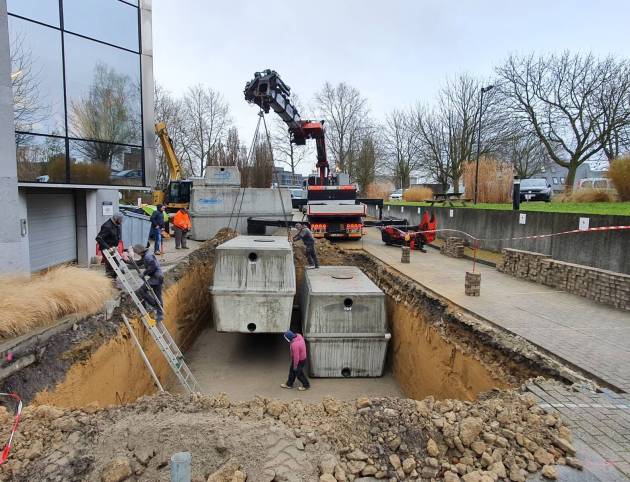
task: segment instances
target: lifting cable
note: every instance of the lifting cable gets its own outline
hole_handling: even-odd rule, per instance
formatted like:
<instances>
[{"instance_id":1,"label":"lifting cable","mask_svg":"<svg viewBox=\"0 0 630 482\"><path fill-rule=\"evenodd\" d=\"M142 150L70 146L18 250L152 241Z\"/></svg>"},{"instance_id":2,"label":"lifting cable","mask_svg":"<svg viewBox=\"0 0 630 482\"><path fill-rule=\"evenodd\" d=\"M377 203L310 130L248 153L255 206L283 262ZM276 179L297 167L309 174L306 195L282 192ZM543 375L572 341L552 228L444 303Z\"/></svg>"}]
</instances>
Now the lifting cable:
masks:
<instances>
[{"instance_id":1,"label":"lifting cable","mask_svg":"<svg viewBox=\"0 0 630 482\"><path fill-rule=\"evenodd\" d=\"M236 216L235 226L235 230L237 230L243 202L245 194L245 188L239 186L239 190L234 202L228 223L228 229L230 228L233 217L234 217L236 206L239 200L240 195L240 204ZM255 131L252 143L250 146L246 160L246 165L249 166L252 158L257 140L259 136L259 130L260 126L261 118L259 117L257 125Z\"/></svg>"},{"instance_id":2,"label":"lifting cable","mask_svg":"<svg viewBox=\"0 0 630 482\"><path fill-rule=\"evenodd\" d=\"M273 156L273 151L272 144L263 111L261 107L260 114L264 125L266 137L271 158L272 170L272 185L274 176L275 177L277 190L279 196L284 219L287 232L287 236L289 239L291 235L289 221L285 207L280 186L278 180L278 176L275 170L275 162Z\"/></svg>"},{"instance_id":3,"label":"lifting cable","mask_svg":"<svg viewBox=\"0 0 630 482\"><path fill-rule=\"evenodd\" d=\"M275 181L281 205L283 218L287 232L287 236L290 237L290 230L289 219L280 187L277 174L274 169L275 165L273 154L273 149L268 129L262 107L259 112L259 117L252 142L247 157L247 165L251 166L254 159L255 150L260 134L259 135L261 119L265 130L265 136L268 146L271 158L272 176L272 183ZM235 229L237 229L240 218L243 202L245 195L245 188L240 188L239 193L241 198L239 207L236 213ZM232 219L234 217L236 205L238 202L238 195L236 196L228 224L228 229L231 225Z\"/></svg>"}]
</instances>

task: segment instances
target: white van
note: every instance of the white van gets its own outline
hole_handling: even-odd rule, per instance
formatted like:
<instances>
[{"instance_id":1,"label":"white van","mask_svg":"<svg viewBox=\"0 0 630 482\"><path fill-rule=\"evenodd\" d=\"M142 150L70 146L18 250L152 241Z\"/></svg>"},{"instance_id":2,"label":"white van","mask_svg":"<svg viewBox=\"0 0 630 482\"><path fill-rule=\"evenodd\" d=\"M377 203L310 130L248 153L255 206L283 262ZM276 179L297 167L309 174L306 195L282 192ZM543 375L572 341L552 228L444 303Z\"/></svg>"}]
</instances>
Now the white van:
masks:
<instances>
[{"instance_id":1,"label":"white van","mask_svg":"<svg viewBox=\"0 0 630 482\"><path fill-rule=\"evenodd\" d=\"M593 189L610 190L614 190L614 186L611 180L607 178L588 178L579 180L579 189Z\"/></svg>"}]
</instances>

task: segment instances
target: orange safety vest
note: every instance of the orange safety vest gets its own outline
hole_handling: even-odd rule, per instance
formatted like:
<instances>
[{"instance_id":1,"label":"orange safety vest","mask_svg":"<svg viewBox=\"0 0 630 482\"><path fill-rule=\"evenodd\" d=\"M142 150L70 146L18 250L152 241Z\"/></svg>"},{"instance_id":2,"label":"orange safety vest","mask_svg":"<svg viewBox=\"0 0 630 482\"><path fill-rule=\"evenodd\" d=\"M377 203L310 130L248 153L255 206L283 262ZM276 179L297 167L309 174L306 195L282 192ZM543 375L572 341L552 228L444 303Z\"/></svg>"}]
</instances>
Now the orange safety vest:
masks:
<instances>
[{"instance_id":1,"label":"orange safety vest","mask_svg":"<svg viewBox=\"0 0 630 482\"><path fill-rule=\"evenodd\" d=\"M182 230L190 230L192 226L189 214L185 213L180 209L174 216L173 221L174 226Z\"/></svg>"}]
</instances>

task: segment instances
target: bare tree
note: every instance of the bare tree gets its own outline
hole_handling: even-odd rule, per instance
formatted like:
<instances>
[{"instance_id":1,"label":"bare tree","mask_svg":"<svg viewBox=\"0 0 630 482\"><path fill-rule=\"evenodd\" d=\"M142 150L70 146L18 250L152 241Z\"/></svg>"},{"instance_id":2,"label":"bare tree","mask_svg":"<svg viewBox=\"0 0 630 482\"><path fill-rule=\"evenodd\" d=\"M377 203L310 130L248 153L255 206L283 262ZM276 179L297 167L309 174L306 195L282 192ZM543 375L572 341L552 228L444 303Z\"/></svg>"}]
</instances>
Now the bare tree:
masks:
<instances>
[{"instance_id":1,"label":"bare tree","mask_svg":"<svg viewBox=\"0 0 630 482\"><path fill-rule=\"evenodd\" d=\"M522 123L523 129L531 129L539 139L551 160L568 169L565 188L570 190L574 184L577 167L604 150L604 145L611 140L613 132L619 132L630 123L630 109L625 83L622 89L616 89L614 83L620 81L615 73L621 63L609 59L598 60L591 54L583 55L566 52L560 55L518 57L514 55L496 70L502 82L499 87L509 113Z\"/></svg>"},{"instance_id":2,"label":"bare tree","mask_svg":"<svg viewBox=\"0 0 630 482\"><path fill-rule=\"evenodd\" d=\"M626 61L614 61L610 58L606 59L608 64L609 77L598 93L597 104L601 107L603 114L602 122L596 126L602 137L602 148L608 160L611 161L630 150L630 123L627 119L630 106L630 63Z\"/></svg>"},{"instance_id":3,"label":"bare tree","mask_svg":"<svg viewBox=\"0 0 630 482\"><path fill-rule=\"evenodd\" d=\"M421 168L424 173L429 175L433 180L441 185L442 193L448 190L452 172L451 163L451 159L448 148L448 135L442 118L437 112L431 111L419 105L414 112L414 123L413 128L417 130L420 147L420 158Z\"/></svg>"},{"instance_id":4,"label":"bare tree","mask_svg":"<svg viewBox=\"0 0 630 482\"><path fill-rule=\"evenodd\" d=\"M354 160L354 181L358 184L360 192L365 193L368 186L375 181L376 176L382 166L383 150L379 139L376 133L376 127L367 131L363 137L358 151Z\"/></svg>"},{"instance_id":5,"label":"bare tree","mask_svg":"<svg viewBox=\"0 0 630 482\"><path fill-rule=\"evenodd\" d=\"M225 140L226 134L231 122L228 105L221 94L210 88L201 85L197 85L189 88L183 99L183 112L185 135L187 139L186 159L189 165L190 172L195 176L203 177L205 173L205 168L208 162L211 151L216 148L219 143Z\"/></svg>"},{"instance_id":6,"label":"bare tree","mask_svg":"<svg viewBox=\"0 0 630 482\"><path fill-rule=\"evenodd\" d=\"M308 143L304 146L297 146L291 142L291 136L288 130L287 124L278 116L274 116L271 125L271 140L274 152L274 161L287 165L293 175L296 173L296 168L312 153ZM293 104L303 117L304 115L304 109L298 97L293 92L291 96Z\"/></svg>"},{"instance_id":7,"label":"bare tree","mask_svg":"<svg viewBox=\"0 0 630 482\"><path fill-rule=\"evenodd\" d=\"M407 188L410 184L410 173L420 167L420 147L418 134L413 125L413 118L411 113L404 112L399 110L395 110L387 114L384 129L383 141L386 154L386 163L395 182L396 187L401 188Z\"/></svg>"},{"instance_id":8,"label":"bare tree","mask_svg":"<svg viewBox=\"0 0 630 482\"><path fill-rule=\"evenodd\" d=\"M156 83L154 93L155 117L156 121L165 123L174 148L175 153L179 161L183 171L183 178L190 177L189 162L184 162L184 159L187 154L188 140L185 136L182 101L172 96L171 93ZM164 188L168 184L169 178L169 169L166 158L161 146L160 142L156 140L156 146L157 154L156 158L157 172L157 186Z\"/></svg>"},{"instance_id":9,"label":"bare tree","mask_svg":"<svg viewBox=\"0 0 630 482\"><path fill-rule=\"evenodd\" d=\"M504 140L498 151L500 158L509 162L513 165L515 173L519 178L524 179L532 177L540 173L543 169L548 159L546 152L544 148L536 136L530 132L524 132L526 133L516 134Z\"/></svg>"},{"instance_id":10,"label":"bare tree","mask_svg":"<svg viewBox=\"0 0 630 482\"><path fill-rule=\"evenodd\" d=\"M12 87L15 130L19 132L16 136L16 143L18 148L31 136L22 133L32 131L34 126L49 119L51 115L51 108L43 102L39 89L41 72L35 68L37 64L33 59L33 55L26 45L24 39L21 35L16 35L11 38L10 52L12 73L11 78Z\"/></svg>"},{"instance_id":11,"label":"bare tree","mask_svg":"<svg viewBox=\"0 0 630 482\"><path fill-rule=\"evenodd\" d=\"M468 75L461 75L454 80L447 82L440 95L438 109L443 125L446 143L450 178L455 192L459 192L459 186L465 163L475 159L476 155L477 136L481 134L481 154L487 154L495 148L500 138L499 134L501 122L494 114L496 103L490 94L484 97L483 109L480 113L480 93L483 85L481 81ZM478 130L481 122L481 132Z\"/></svg>"},{"instance_id":12,"label":"bare tree","mask_svg":"<svg viewBox=\"0 0 630 482\"><path fill-rule=\"evenodd\" d=\"M331 159L339 171L347 173L354 180L352 160L354 155L359 149L367 122L368 110L367 101L357 89L342 82L334 86L327 82L315 96L316 108L326 122L326 136Z\"/></svg>"},{"instance_id":13,"label":"bare tree","mask_svg":"<svg viewBox=\"0 0 630 482\"><path fill-rule=\"evenodd\" d=\"M75 148L89 159L105 163L111 170L113 160L124 152L127 148L119 144L136 144L141 135L140 131L139 106L139 86L131 80L129 76L120 74L105 64L96 63L92 82L86 94L82 99L71 102L69 110L69 132L72 137L105 142L77 142Z\"/></svg>"}]
</instances>

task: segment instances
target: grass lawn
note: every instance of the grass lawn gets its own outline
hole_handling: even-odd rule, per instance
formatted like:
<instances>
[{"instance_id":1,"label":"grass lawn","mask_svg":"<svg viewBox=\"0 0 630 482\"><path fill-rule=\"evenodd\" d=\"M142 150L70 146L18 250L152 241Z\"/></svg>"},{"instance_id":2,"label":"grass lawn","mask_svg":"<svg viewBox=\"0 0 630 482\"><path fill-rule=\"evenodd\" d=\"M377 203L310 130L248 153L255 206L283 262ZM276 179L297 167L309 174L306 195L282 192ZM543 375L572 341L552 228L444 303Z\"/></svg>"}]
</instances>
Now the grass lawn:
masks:
<instances>
[{"instance_id":1,"label":"grass lawn","mask_svg":"<svg viewBox=\"0 0 630 482\"><path fill-rule=\"evenodd\" d=\"M588 203L571 203L553 202L549 203L541 202L522 202L520 206L520 211L549 212L556 212L586 214L617 215L621 215L630 216L630 202L618 202L608 203L604 202ZM512 204L503 204L481 203L474 205L470 203L465 207L459 206L453 206L453 208L464 209L481 209L504 210L512 210ZM429 203L426 202L386 201L385 205L429 206ZM436 204L436 208L443 206Z\"/></svg>"}]
</instances>

